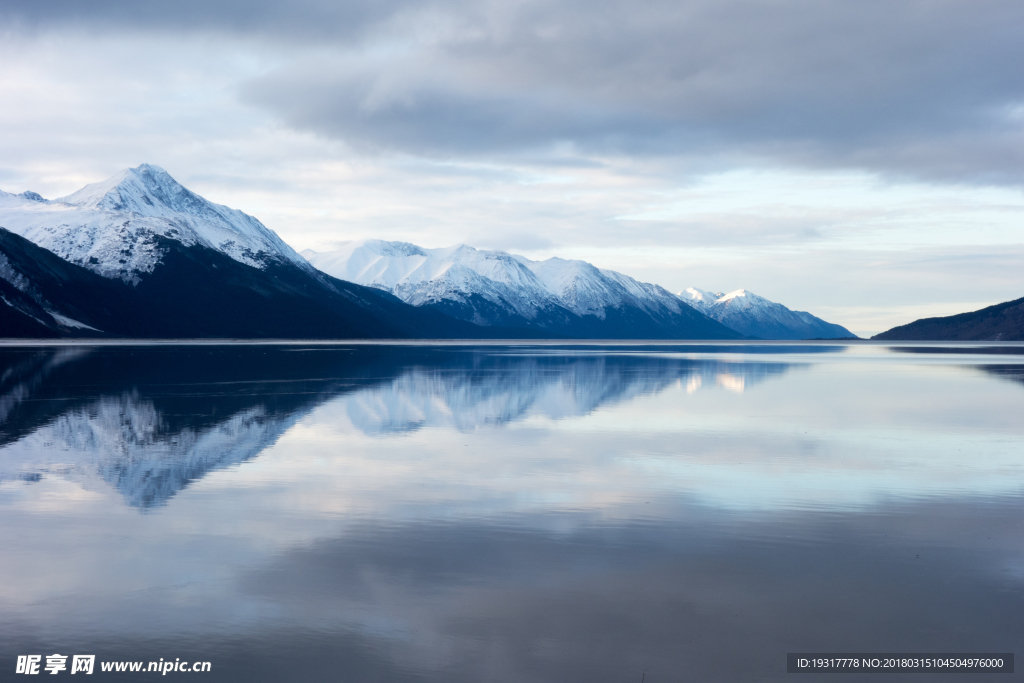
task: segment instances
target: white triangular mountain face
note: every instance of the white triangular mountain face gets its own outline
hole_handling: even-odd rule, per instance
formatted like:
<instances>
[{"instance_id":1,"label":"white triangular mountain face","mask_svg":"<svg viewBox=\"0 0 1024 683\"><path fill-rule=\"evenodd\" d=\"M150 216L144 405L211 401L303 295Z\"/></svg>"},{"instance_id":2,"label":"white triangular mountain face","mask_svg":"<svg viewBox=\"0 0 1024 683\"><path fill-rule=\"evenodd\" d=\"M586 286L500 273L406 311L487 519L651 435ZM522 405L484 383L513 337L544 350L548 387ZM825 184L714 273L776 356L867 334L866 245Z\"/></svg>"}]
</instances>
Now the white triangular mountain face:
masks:
<instances>
[{"instance_id":1,"label":"white triangular mountain face","mask_svg":"<svg viewBox=\"0 0 1024 683\"><path fill-rule=\"evenodd\" d=\"M853 333L839 325L829 323L806 312L794 311L782 305L743 289L727 293L715 293L691 287L678 293L679 297L710 317L747 336L765 339L830 339L856 337Z\"/></svg>"},{"instance_id":2,"label":"white triangular mountain face","mask_svg":"<svg viewBox=\"0 0 1024 683\"><path fill-rule=\"evenodd\" d=\"M287 262L309 271L308 263L274 233L256 219L240 211L210 202L185 188L158 166L144 164L123 171L104 181L89 185L66 197L47 201L32 191L17 195L0 192L0 225L69 261L107 277L115 277L128 282L138 282L139 276L153 271L162 256L161 239L171 239L188 246L201 245L218 251L242 263L262 269L275 262Z\"/></svg>"}]
</instances>

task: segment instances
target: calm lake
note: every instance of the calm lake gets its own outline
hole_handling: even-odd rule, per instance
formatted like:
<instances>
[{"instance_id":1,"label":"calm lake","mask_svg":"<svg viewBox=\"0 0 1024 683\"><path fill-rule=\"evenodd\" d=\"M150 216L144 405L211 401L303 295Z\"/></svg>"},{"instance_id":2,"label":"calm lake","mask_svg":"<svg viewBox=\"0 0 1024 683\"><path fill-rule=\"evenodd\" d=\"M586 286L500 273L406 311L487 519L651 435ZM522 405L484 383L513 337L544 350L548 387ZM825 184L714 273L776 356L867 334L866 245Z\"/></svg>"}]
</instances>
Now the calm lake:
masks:
<instances>
[{"instance_id":1,"label":"calm lake","mask_svg":"<svg viewBox=\"0 0 1024 683\"><path fill-rule=\"evenodd\" d=\"M391 345L310 343L0 347L0 680L11 680L18 655L96 654L95 680L154 680L156 673L102 673L102 661L209 661L210 673L168 672L166 680L275 681L608 682L837 680L837 674L786 674L786 652L1024 652L1024 345L650 344ZM1020 674L878 675L869 680L1009 680Z\"/></svg>"}]
</instances>

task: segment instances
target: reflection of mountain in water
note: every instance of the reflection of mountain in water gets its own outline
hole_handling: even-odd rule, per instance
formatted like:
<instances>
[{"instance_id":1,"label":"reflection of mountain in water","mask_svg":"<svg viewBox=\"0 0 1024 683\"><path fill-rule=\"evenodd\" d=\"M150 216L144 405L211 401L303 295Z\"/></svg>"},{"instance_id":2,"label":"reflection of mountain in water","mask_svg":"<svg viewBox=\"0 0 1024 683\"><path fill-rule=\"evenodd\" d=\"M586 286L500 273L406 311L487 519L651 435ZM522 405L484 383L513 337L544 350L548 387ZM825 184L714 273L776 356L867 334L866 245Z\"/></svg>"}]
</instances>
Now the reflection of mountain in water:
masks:
<instances>
[{"instance_id":1,"label":"reflection of mountain in water","mask_svg":"<svg viewBox=\"0 0 1024 683\"><path fill-rule=\"evenodd\" d=\"M698 360L673 354L671 347L648 349L613 347L566 348L329 346L213 345L0 350L0 481L19 478L29 482L53 474L81 480L98 477L118 490L129 504L143 509L161 505L205 473L249 460L273 444L294 423L322 402L344 393L352 423L368 434L386 434L439 425L465 430L488 424L503 424L532 414L556 418L588 414L601 406L624 402L640 395L656 393L677 382L691 391L716 384L735 391L786 371L789 363Z\"/></svg>"},{"instance_id":2,"label":"reflection of mountain in water","mask_svg":"<svg viewBox=\"0 0 1024 683\"><path fill-rule=\"evenodd\" d=\"M0 426L6 429L10 415L22 402L31 397L33 393L53 370L70 361L76 360L88 352L83 349L67 348L53 352L41 351L18 354L4 360L10 361L0 366ZM0 431L0 439L7 433Z\"/></svg>"},{"instance_id":3,"label":"reflection of mountain in water","mask_svg":"<svg viewBox=\"0 0 1024 683\"><path fill-rule=\"evenodd\" d=\"M325 352L297 353L293 348L248 346L134 347L0 352L0 480L18 478L33 482L50 473L78 479L98 476L117 489L131 505L144 508L162 505L180 489L209 472L254 458L311 409L336 394L381 381L381 353L369 348L356 355L351 348L333 347Z\"/></svg>"},{"instance_id":4,"label":"reflection of mountain in water","mask_svg":"<svg viewBox=\"0 0 1024 683\"><path fill-rule=\"evenodd\" d=\"M304 411L276 417L269 416L264 406L257 405L238 412L213 425L197 428L186 426L175 432L168 431L153 401L140 398L137 392L128 392L119 397L103 397L89 405L68 411L46 426L26 438L22 446L37 453L62 454L80 468L95 469L102 478L122 493L130 505L145 508L164 503L178 491L208 472L248 460L272 444Z\"/></svg>"},{"instance_id":5,"label":"reflection of mountain in water","mask_svg":"<svg viewBox=\"0 0 1024 683\"><path fill-rule=\"evenodd\" d=\"M971 367L999 378L1019 383L1024 384L1024 370L1018 361L1024 354L1024 345L999 345L976 343L965 343L958 345L937 343L925 346L893 346L889 347L891 351L898 353L934 355L958 355L991 358L998 356L1008 357L1012 362L972 365Z\"/></svg>"},{"instance_id":6,"label":"reflection of mountain in water","mask_svg":"<svg viewBox=\"0 0 1024 683\"><path fill-rule=\"evenodd\" d=\"M982 370L1001 379L1009 380L1024 385L1024 368L1018 365L995 365L993 366L982 366Z\"/></svg>"},{"instance_id":7,"label":"reflection of mountain in water","mask_svg":"<svg viewBox=\"0 0 1024 683\"><path fill-rule=\"evenodd\" d=\"M789 363L751 363L680 359L669 357L588 353L584 355L527 354L520 355L480 354L460 366L413 367L390 381L349 394L345 399L348 414L354 425L367 434L406 432L429 426L449 426L464 432L486 424L505 424L534 414L554 419L586 415L600 407L629 401L637 396L655 394L678 382L690 392L717 386L736 392L789 369Z\"/></svg>"}]
</instances>

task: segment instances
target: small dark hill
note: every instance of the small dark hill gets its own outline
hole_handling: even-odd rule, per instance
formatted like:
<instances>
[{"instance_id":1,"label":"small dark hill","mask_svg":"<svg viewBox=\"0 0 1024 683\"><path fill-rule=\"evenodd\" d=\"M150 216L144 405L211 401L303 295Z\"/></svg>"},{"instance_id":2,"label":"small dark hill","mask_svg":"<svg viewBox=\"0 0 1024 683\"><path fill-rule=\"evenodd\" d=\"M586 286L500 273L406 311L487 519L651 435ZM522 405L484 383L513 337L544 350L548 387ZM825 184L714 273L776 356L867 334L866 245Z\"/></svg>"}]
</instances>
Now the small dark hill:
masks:
<instances>
[{"instance_id":1,"label":"small dark hill","mask_svg":"<svg viewBox=\"0 0 1024 683\"><path fill-rule=\"evenodd\" d=\"M977 311L950 316L923 319L904 325L896 327L872 337L873 340L897 341L1024 341L1024 298L991 306Z\"/></svg>"}]
</instances>

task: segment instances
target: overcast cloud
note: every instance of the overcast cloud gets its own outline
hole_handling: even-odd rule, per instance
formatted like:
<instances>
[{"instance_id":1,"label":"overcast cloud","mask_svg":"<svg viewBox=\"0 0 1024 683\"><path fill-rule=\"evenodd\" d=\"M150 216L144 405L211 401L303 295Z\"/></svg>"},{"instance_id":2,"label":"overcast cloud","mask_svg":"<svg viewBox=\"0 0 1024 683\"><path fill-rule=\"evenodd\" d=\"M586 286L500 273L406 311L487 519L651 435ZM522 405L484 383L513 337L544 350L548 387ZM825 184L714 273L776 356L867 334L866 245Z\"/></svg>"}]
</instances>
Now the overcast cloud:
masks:
<instances>
[{"instance_id":1,"label":"overcast cloud","mask_svg":"<svg viewBox=\"0 0 1024 683\"><path fill-rule=\"evenodd\" d=\"M875 306L858 329L867 331L902 322L912 304L955 313L963 305L1020 297L1024 290L1019 259L1024 205L1024 5L1013 0L816 2L789 0L467 2L394 0L274 2L224 0L147 3L0 0L0 95L7 104L0 114L0 189L60 195L132 164L155 162L207 197L253 213L297 247L327 248L340 240L371 236L441 246L461 241L543 255L589 258L666 286L746 287L796 308L828 307L838 315ZM909 282L899 269L864 269L895 251L894 263L934 261L934 269ZM854 295L812 278L824 271L873 282ZM950 249L972 255L970 268L941 257ZM808 281L796 286L791 270L804 267ZM828 299L805 293L817 287L833 292Z\"/></svg>"}]
</instances>

